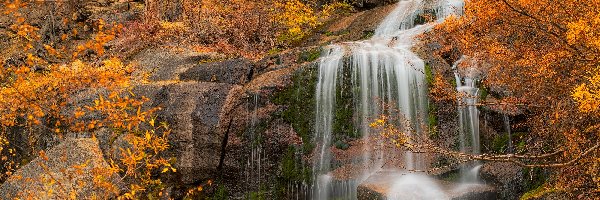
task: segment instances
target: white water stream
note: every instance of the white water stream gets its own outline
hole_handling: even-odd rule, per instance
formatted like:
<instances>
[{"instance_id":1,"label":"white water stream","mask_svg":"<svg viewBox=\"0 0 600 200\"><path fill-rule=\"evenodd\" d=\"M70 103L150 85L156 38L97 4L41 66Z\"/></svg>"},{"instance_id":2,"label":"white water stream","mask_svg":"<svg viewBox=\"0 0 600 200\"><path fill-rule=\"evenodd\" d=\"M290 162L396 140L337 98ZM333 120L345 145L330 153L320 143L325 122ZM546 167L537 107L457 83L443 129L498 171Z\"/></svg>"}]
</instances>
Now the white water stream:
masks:
<instances>
[{"instance_id":1,"label":"white water stream","mask_svg":"<svg viewBox=\"0 0 600 200\"><path fill-rule=\"evenodd\" d=\"M427 130L422 130L421 125L425 124L428 102L424 71L424 61L411 51L415 36L431 28L434 24L415 25L417 19L424 11L425 3L421 0L399 1L396 8L383 21L375 31L373 37L368 40L328 46L323 52L320 60L318 82L316 92L316 117L315 144L317 144L313 173L312 199L357 199L357 186L375 172L385 167L386 163L399 158L403 160L404 170L422 170L427 166L423 159L417 154L408 152L386 151L382 141L373 138L378 138L378 133L371 133L369 123L382 114L395 113L393 108L400 110L399 117L409 122L403 129L413 134L420 134ZM344 70L350 70L353 92L356 123L357 130L362 138L362 149L359 155L354 158L354 164L360 169L352 168L357 175L347 179L337 179L332 172L337 166L332 163L332 154L331 149L336 100L336 92L340 77L343 76ZM437 16L439 20L451 14L461 14L463 1L453 0L437 1ZM408 180L426 180L417 176L406 179ZM385 102L388 106L382 107L380 102ZM399 185L408 184L402 181Z\"/></svg>"}]
</instances>

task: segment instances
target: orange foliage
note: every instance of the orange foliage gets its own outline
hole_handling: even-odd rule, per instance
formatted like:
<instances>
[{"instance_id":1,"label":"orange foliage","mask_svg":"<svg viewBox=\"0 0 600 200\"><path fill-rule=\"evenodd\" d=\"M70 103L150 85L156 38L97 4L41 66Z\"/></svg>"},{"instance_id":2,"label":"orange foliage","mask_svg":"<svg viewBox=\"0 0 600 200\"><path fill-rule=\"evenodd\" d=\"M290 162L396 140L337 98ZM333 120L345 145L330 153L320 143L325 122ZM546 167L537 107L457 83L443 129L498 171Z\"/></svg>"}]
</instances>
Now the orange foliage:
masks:
<instances>
[{"instance_id":1,"label":"orange foliage","mask_svg":"<svg viewBox=\"0 0 600 200\"><path fill-rule=\"evenodd\" d=\"M179 30L185 30L185 40L212 48L222 53L240 55L251 58L258 58L273 49L280 49L298 44L338 11L343 10L352 10L351 6L345 3L334 3L322 6L317 6L315 1L285 0L269 0L265 1L253 0L205 0L200 3L186 0L187 1L146 1L146 10L143 23L136 22L129 25L125 34L129 41L156 43L164 42L165 38L171 38L174 34L160 24L182 23ZM132 42L123 42L129 45ZM180 13L178 16L172 13Z\"/></svg>"},{"instance_id":2,"label":"orange foliage","mask_svg":"<svg viewBox=\"0 0 600 200\"><path fill-rule=\"evenodd\" d=\"M600 66L600 1L596 0L581 1L575 0L554 1L550 0L502 0L494 1L472 0L466 1L465 14L461 17L449 17L446 22L438 26L425 37L444 46L439 51L440 55L449 55L452 51L457 50L466 55L474 56L487 63L486 67L487 74L483 83L494 92L500 93L502 97L516 99L523 104L528 125L532 132L532 137L546 141L545 145L554 149L565 149L564 160L573 159L586 149L598 143L600 139L598 124L600 116L589 112L598 108L597 87L591 85L597 78L596 73L590 73ZM562 170L560 176L570 178L557 178L553 187L591 194L600 191L599 175L597 168L599 164L599 155L597 151L587 158L580 160L579 164ZM542 154L544 149L539 146L529 150Z\"/></svg>"},{"instance_id":3,"label":"orange foliage","mask_svg":"<svg viewBox=\"0 0 600 200\"><path fill-rule=\"evenodd\" d=\"M172 161L158 155L170 147L167 140L170 130L165 123L156 124L152 117L158 108L142 109L142 105L150 99L143 97L138 97L129 91L133 82L141 78L130 75L135 70L132 66L123 64L118 58L104 58L106 43L114 39L122 27L99 20L94 28L97 32L88 40L82 42L74 48L67 48L73 43L59 44L44 44L39 33L39 28L29 23L20 12L27 4L18 0L3 2L2 14L11 16L12 24L7 32L11 43L7 48L14 50L0 55L0 132L0 151L2 158L4 176L10 176L21 161L10 161L15 150L10 147L10 135L15 129L27 130L32 137L41 137L35 134L57 134L58 138L62 138L64 133L72 132L76 133L87 132L92 133L101 128L111 129L113 139L123 134L131 146L119 150L122 154L120 160L111 162L111 168L94 170L94 183L87 183L114 193L118 192L108 178L116 173L122 173L122 178L132 184L127 192L120 197L124 199L137 199L151 192L160 192L162 183L157 177L157 172L167 173L177 171L171 165ZM90 95L99 97L92 104L80 103L78 97ZM61 41L77 34L77 29L73 29L73 35L62 34ZM78 198L70 191L61 191L73 200ZM41 149L34 149L37 141L30 141L34 152ZM82 166L71 166L76 170ZM52 180L38 180L43 182Z\"/></svg>"}]
</instances>

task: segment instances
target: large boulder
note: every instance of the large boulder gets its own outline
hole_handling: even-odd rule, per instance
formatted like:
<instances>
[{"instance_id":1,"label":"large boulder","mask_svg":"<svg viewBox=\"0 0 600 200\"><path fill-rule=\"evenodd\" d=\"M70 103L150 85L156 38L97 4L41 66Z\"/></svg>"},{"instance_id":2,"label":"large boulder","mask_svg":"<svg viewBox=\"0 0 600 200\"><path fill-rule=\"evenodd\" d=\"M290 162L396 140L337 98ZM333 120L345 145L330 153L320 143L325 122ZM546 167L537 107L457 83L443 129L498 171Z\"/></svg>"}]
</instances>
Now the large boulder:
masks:
<instances>
[{"instance_id":1,"label":"large boulder","mask_svg":"<svg viewBox=\"0 0 600 200\"><path fill-rule=\"evenodd\" d=\"M523 176L523 168L513 163L507 162L489 162L484 164L481 168L480 172L480 176L486 183L494 185L501 191L500 196L504 199L518 199L524 191L523 190L524 177Z\"/></svg>"},{"instance_id":2,"label":"large boulder","mask_svg":"<svg viewBox=\"0 0 600 200\"><path fill-rule=\"evenodd\" d=\"M234 85L219 83L195 82L183 82L159 86L155 84L146 85L142 85L135 88L134 92L148 97L152 100L151 105L161 107L161 110L157 112L158 121L162 121L167 122L172 130L171 135L169 139L173 145L170 151L171 155L177 159L176 165L179 175L177 182L185 184L192 184L212 177L215 173L218 166L221 155L221 146L223 141L224 133L218 130L221 111L224 103Z\"/></svg>"},{"instance_id":3,"label":"large boulder","mask_svg":"<svg viewBox=\"0 0 600 200\"><path fill-rule=\"evenodd\" d=\"M78 199L89 199L94 196L104 198L110 198L115 196L120 190L122 186L117 174L107 173L106 170L109 166L104 158L96 140L83 138L79 139L69 138L40 156L18 170L0 187L0 196L4 199L27 198L42 199L65 199L71 197L75 197ZM107 179L112 188L102 187L95 182L95 176L103 174Z\"/></svg>"}]
</instances>

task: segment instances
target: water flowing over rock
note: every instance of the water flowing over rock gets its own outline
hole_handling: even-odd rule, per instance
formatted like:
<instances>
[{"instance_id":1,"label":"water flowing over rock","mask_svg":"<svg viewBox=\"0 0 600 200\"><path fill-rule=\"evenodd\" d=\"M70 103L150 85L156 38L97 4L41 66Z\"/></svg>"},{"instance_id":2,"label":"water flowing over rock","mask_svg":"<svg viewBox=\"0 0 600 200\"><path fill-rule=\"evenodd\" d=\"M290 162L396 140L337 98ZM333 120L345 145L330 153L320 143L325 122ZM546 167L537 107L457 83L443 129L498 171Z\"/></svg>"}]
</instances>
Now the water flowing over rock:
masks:
<instances>
[{"instance_id":1,"label":"water flowing over rock","mask_svg":"<svg viewBox=\"0 0 600 200\"><path fill-rule=\"evenodd\" d=\"M460 60L457 61L453 67L455 71L455 77L457 85L456 88L459 93L458 102L459 107L458 109L460 129L459 131L460 147L460 152L477 155L481 153L479 130L479 110L477 109L477 105L479 97L479 89L477 85L477 79L479 75L474 65L477 61L464 55ZM466 164L461 165L461 181L467 183L478 182L477 171L481 166L476 161L473 168ZM458 66L467 66L462 69L463 73L459 73Z\"/></svg>"},{"instance_id":2,"label":"water flowing over rock","mask_svg":"<svg viewBox=\"0 0 600 200\"><path fill-rule=\"evenodd\" d=\"M417 170L426 168L425 158L420 155L396 150L385 146L386 142L375 133L371 133L369 123L376 118L383 114L393 115L397 113L397 117L408 122L402 128L411 134L421 134L427 108L426 86L424 82L424 62L411 51L415 36L431 28L432 24L419 25L418 17L425 11L423 1L400 1L395 8L383 21L375 31L373 37L368 40L329 46L323 53L319 69L319 80L316 93L317 102L315 140L318 145L314 154L313 176L315 181L313 187L313 199L328 199L333 198L356 199L356 189L359 183L368 178L370 174L382 168L402 167L408 170ZM353 155L350 162L342 163L332 163L331 143L340 133L334 132L335 116L340 108L336 107L342 99L336 99L340 93L351 93L354 124L356 128L354 137L359 137L362 149L358 155ZM344 168L352 169L353 175L345 176L336 174ZM339 84L351 84L351 91L339 90ZM390 164L399 161L402 166ZM455 3L447 3L443 5L455 5ZM345 79L349 79L348 83L343 83ZM443 12L454 13L450 11Z\"/></svg>"},{"instance_id":3,"label":"water flowing over rock","mask_svg":"<svg viewBox=\"0 0 600 200\"><path fill-rule=\"evenodd\" d=\"M373 200L394 200L396 199L409 200L488 200L497 199L497 193L495 189L489 186L478 184L461 184L435 179L425 174L419 173L413 173L404 171L388 170L383 170L375 173L361 184L358 189L358 199Z\"/></svg>"}]
</instances>

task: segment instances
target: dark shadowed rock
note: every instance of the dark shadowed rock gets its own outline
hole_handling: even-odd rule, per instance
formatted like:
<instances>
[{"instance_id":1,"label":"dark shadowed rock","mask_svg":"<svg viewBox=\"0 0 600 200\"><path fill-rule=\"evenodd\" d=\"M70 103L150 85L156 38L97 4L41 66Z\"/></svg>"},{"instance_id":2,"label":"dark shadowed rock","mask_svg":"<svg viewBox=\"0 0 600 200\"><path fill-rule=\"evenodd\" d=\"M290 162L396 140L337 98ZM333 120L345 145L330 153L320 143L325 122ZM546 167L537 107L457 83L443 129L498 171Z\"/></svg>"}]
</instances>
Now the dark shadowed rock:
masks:
<instances>
[{"instance_id":1,"label":"dark shadowed rock","mask_svg":"<svg viewBox=\"0 0 600 200\"><path fill-rule=\"evenodd\" d=\"M503 199L518 199L523 192L523 168L513 163L507 162L489 162L484 164L481 168L480 173L480 177L486 181L487 183L495 185L501 192L500 194Z\"/></svg>"},{"instance_id":2,"label":"dark shadowed rock","mask_svg":"<svg viewBox=\"0 0 600 200\"><path fill-rule=\"evenodd\" d=\"M179 75L181 81L182 80L187 81L191 80L207 82L214 82L234 84L243 84L249 81L252 76L252 70L253 66L252 62L246 59L240 58L238 59L233 59L220 62L201 64L189 69L183 73Z\"/></svg>"},{"instance_id":3,"label":"dark shadowed rock","mask_svg":"<svg viewBox=\"0 0 600 200\"><path fill-rule=\"evenodd\" d=\"M353 0L349 1L352 5L361 9L371 9L377 7L382 6L393 3L398 2L398 0Z\"/></svg>"},{"instance_id":4,"label":"dark shadowed rock","mask_svg":"<svg viewBox=\"0 0 600 200\"><path fill-rule=\"evenodd\" d=\"M104 159L101 151L96 140L92 139L75 139L71 138L64 141L55 147L46 152L46 156L48 160L38 157L20 169L7 180L0 188L0 196L4 199L8 199L34 197L36 199L64 199L69 197L71 193L75 194L78 199L90 199L94 195L101 198L110 198L115 196L115 193L102 188L96 188L93 179L96 170L105 169L110 166ZM118 179L118 175L114 174L108 179L118 188L121 184ZM77 167L82 171L78 172Z\"/></svg>"},{"instance_id":5,"label":"dark shadowed rock","mask_svg":"<svg viewBox=\"0 0 600 200\"><path fill-rule=\"evenodd\" d=\"M233 85L220 83L194 82L182 82L158 87L155 85L149 85L139 86L134 90L147 96L152 99L151 105L163 108L157 113L159 121L163 121L167 122L172 130L171 135L169 139L173 145L170 154L177 159L176 167L180 177L176 181L185 184L189 184L210 178L214 175L220 159L221 145L223 138L223 133L218 130L221 111L228 94Z\"/></svg>"}]
</instances>

